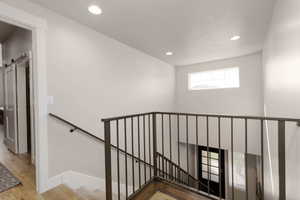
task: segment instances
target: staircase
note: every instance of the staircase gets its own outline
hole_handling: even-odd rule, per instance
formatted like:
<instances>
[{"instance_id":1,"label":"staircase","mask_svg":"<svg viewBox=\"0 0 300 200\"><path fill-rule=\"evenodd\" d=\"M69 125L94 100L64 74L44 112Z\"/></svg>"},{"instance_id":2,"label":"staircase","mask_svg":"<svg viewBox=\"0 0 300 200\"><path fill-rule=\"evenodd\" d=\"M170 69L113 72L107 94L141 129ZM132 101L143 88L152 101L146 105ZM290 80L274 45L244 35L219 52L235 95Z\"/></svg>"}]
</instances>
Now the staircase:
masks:
<instances>
[{"instance_id":1,"label":"staircase","mask_svg":"<svg viewBox=\"0 0 300 200\"><path fill-rule=\"evenodd\" d=\"M170 180L171 181L176 182L185 186L198 190L200 186L210 190L210 192L215 192L211 189L209 189L207 185L201 182L201 181L194 177L175 163L168 159L168 158L157 152L156 155L157 162L159 167L158 168L158 172L160 177L166 178ZM163 163L168 167L165 169L163 169L160 167L162 162Z\"/></svg>"},{"instance_id":2,"label":"staircase","mask_svg":"<svg viewBox=\"0 0 300 200\"><path fill-rule=\"evenodd\" d=\"M264 200L264 168L264 153L267 149L264 145L266 129L269 123L276 127L268 130L270 134L276 134L278 138L278 150L279 200L286 200L286 187L285 183L286 177L285 142L286 124L300 124L300 119L268 117L221 115L161 112L151 112L103 119L105 139L99 138L54 114L49 115L71 126L70 132L78 131L105 144L105 170L106 192L97 191L89 191L83 188L73 191L64 186L60 186L44 194L45 199L50 200L70 199L79 200L153 200L160 198L168 200L178 199L185 200L230 199L230 200L241 199L235 186L235 168L239 168L232 159L236 150L236 136L235 130L239 128L238 135L243 141L243 149L238 151L244 152L244 180L245 190L242 195L242 199L251 200L253 195L248 193L248 188L256 188L256 199ZM249 157L249 138L250 132L255 127L258 141L258 167L260 172L255 184L248 182L249 174L248 168ZM227 151L227 172L222 167L225 158L220 157L223 151ZM202 168L201 173L197 173L195 158L206 161L197 164ZM195 152L197 147L202 148L203 153ZM218 154L217 158L211 154ZM224 139L228 140L225 146ZM225 181L227 182L225 193Z\"/></svg>"},{"instance_id":3,"label":"staircase","mask_svg":"<svg viewBox=\"0 0 300 200\"><path fill-rule=\"evenodd\" d=\"M147 187L132 199L137 200L179 200L177 199L184 200L209 200L201 196L197 195L191 192L180 189L168 184L160 182L157 182L147 186ZM89 191L83 188L80 188L74 191L65 185L61 185L43 194L42 195L41 200L107 200L104 192L97 190L93 191ZM117 199L117 195L112 198ZM121 197L121 199L125 199L125 197Z\"/></svg>"},{"instance_id":4,"label":"staircase","mask_svg":"<svg viewBox=\"0 0 300 200\"><path fill-rule=\"evenodd\" d=\"M106 200L113 200L113 194L118 194L116 199L120 200L120 181L126 185L125 199L134 199L142 193L149 185L159 183L167 183L177 188L184 193L182 197L186 199L187 190L199 196L195 199L247 199L251 198L263 200L265 196L265 178L264 153L266 149L264 144L267 126L268 134L276 134L278 138L278 181L279 185L278 192L280 200L286 200L286 170L285 145L286 125L291 123L299 125L300 119L268 117L223 115L163 112L152 112L108 118L101 120L104 124L105 144ZM251 133L251 140L256 133L255 150L260 163L255 166L259 169L256 175L255 183L249 181L249 161L248 157L253 146L249 146L249 137ZM244 158L243 164L233 162L237 153L242 153ZM225 165L224 150L229 155L226 163L227 173L222 165ZM112 147L117 147L116 158L112 156ZM118 185L115 189L112 185L112 179L117 180ZM256 188L255 195L249 193L249 188ZM245 187L244 191L239 191L242 183ZM191 153L192 149L202 149L197 152ZM239 176L239 187L235 182ZM194 168L198 159L198 169ZM133 186L132 190L127 189L129 185ZM241 178L241 171L245 172ZM235 138L241 139L238 143ZM126 152L122 156L120 152ZM225 186L225 180L229 185ZM125 173L125 178L121 177ZM125 161L122 163L123 157Z\"/></svg>"}]
</instances>

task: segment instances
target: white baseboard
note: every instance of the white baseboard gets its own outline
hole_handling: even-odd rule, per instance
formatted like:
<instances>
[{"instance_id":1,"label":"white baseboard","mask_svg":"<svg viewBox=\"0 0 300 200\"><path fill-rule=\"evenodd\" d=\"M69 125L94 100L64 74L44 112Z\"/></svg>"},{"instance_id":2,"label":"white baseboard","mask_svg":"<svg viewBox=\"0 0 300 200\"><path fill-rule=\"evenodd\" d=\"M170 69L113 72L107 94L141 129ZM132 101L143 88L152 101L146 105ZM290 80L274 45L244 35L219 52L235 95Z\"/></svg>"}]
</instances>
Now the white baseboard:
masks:
<instances>
[{"instance_id":1,"label":"white baseboard","mask_svg":"<svg viewBox=\"0 0 300 200\"><path fill-rule=\"evenodd\" d=\"M60 174L49 179L48 184L48 190L54 188L59 185L64 184L74 190L81 188L81 187L86 189L90 191L101 190L99 191L105 192L105 179L100 178L91 176L81 173L73 171L67 171ZM124 195L126 192L126 185L124 184L120 184L120 193ZM112 182L112 187L114 192L117 192L118 185L117 182ZM132 186L128 186L128 191L132 191Z\"/></svg>"},{"instance_id":2,"label":"white baseboard","mask_svg":"<svg viewBox=\"0 0 300 200\"><path fill-rule=\"evenodd\" d=\"M64 174L63 176L64 173L61 174L50 178L49 178L47 186L46 191L50 190L62 184L63 184L63 178Z\"/></svg>"}]
</instances>

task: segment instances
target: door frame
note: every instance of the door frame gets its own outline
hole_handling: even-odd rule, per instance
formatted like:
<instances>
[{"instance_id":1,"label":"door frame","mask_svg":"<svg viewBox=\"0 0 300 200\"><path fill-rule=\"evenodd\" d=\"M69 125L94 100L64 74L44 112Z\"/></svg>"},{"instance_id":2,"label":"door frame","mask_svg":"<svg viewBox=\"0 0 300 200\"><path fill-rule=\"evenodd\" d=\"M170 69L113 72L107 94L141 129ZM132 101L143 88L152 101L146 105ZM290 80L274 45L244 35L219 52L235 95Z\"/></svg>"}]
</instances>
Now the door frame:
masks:
<instances>
[{"instance_id":1,"label":"door frame","mask_svg":"<svg viewBox=\"0 0 300 200\"><path fill-rule=\"evenodd\" d=\"M36 155L35 159L36 163L36 178L37 192L42 193L48 190L48 146L47 123L47 82L46 53L46 34L47 24L45 20L41 18L35 16L20 9L11 6L5 3L0 2L0 20L20 27L28 29L32 31L32 50L33 56L32 60L33 80L33 87L32 89L34 94L33 97L34 102L31 102L34 109L33 115L35 120L34 125Z\"/></svg>"},{"instance_id":2,"label":"door frame","mask_svg":"<svg viewBox=\"0 0 300 200\"><path fill-rule=\"evenodd\" d=\"M220 148L220 153L218 148L211 147L207 148L206 146L197 146L197 151L198 161L197 165L198 175L198 179L203 183L207 185L208 185L208 181L210 183L212 187L215 186L217 186L217 190L214 191L217 193L212 195L219 197L220 185L221 187L221 194L223 199L227 198L226 197L226 189L225 176L225 150L221 149ZM219 170L219 176L221 176L221 182L215 182L212 180L206 179L202 177L202 170L203 172L202 165L202 151L206 151L207 153L207 149L209 152L218 153L219 155L219 159L221 160L218 160L220 166ZM206 188L202 190L201 187L201 185L199 185L199 189L205 192L209 191ZM208 176L210 175L207 172Z\"/></svg>"}]
</instances>

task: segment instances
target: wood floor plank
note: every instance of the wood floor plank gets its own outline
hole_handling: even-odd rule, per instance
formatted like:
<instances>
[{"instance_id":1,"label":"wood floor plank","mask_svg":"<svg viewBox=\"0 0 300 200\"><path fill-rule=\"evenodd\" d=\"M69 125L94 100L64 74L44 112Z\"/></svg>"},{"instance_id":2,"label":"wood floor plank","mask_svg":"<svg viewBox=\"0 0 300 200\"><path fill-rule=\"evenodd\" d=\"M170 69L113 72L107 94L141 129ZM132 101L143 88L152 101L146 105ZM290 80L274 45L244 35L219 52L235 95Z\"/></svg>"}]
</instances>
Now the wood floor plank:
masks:
<instances>
[{"instance_id":1,"label":"wood floor plank","mask_svg":"<svg viewBox=\"0 0 300 200\"><path fill-rule=\"evenodd\" d=\"M3 139L4 135L2 127L0 127L0 162L13 173L13 175L17 177L22 183L22 185L17 186L4 192L0 193L0 199L3 200L85 200L80 198L71 190L65 186L62 185L49 191L42 195L41 195L36 192L35 173L35 167L31 163L30 155L26 154L17 155L7 150L6 146L3 143Z\"/></svg>"},{"instance_id":2,"label":"wood floor plank","mask_svg":"<svg viewBox=\"0 0 300 200\"><path fill-rule=\"evenodd\" d=\"M90 200L93 198L85 198L89 195L81 196L79 195L64 185L61 185L41 195L36 192L35 173L35 168L30 162L30 156L26 155L16 155L8 151L4 144L2 143L3 139L3 135L0 128L0 162L10 170L22 183L22 185L13 188L5 192L0 193L0 199L3 200ZM148 200L158 191L169 195L174 198L178 200L209 200L206 198L195 194L189 191L175 187L169 184L160 182L155 182L150 184L141 192L135 196L134 200ZM93 199L100 200L105 200L105 194L95 191L90 195L94 196Z\"/></svg>"},{"instance_id":3,"label":"wood floor plank","mask_svg":"<svg viewBox=\"0 0 300 200\"><path fill-rule=\"evenodd\" d=\"M61 185L57 187L43 194L42 193L43 200L82 200L84 199L80 197L73 191L66 186L65 185Z\"/></svg>"},{"instance_id":4,"label":"wood floor plank","mask_svg":"<svg viewBox=\"0 0 300 200\"><path fill-rule=\"evenodd\" d=\"M30 156L26 154L16 155L11 152L7 150L6 146L3 143L4 134L2 128L0 128L0 162L12 172L14 176L15 176L23 183L20 185L4 192L0 193L0 199L3 200L40 200L43 198L36 192L35 175L35 167L31 164L30 160Z\"/></svg>"},{"instance_id":5,"label":"wood floor plank","mask_svg":"<svg viewBox=\"0 0 300 200\"><path fill-rule=\"evenodd\" d=\"M157 191L161 192L168 195L177 200L210 200L207 198L187 190L180 187L174 186L174 185L158 181L157 181L150 184L142 191L133 198L133 200L147 200L151 199L155 194L156 196Z\"/></svg>"}]
</instances>

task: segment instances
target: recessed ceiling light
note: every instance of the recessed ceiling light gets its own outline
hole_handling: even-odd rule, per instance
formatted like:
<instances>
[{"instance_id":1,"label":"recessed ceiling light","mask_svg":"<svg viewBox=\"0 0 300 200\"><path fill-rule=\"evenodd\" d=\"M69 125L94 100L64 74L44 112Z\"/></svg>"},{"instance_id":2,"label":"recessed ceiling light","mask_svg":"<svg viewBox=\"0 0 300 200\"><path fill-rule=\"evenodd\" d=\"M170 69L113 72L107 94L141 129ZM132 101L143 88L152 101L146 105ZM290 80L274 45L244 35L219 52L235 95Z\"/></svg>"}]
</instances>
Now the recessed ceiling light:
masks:
<instances>
[{"instance_id":1,"label":"recessed ceiling light","mask_svg":"<svg viewBox=\"0 0 300 200\"><path fill-rule=\"evenodd\" d=\"M95 15L99 15L102 14L102 11L100 7L96 5L90 5L88 8L89 12Z\"/></svg>"},{"instance_id":2,"label":"recessed ceiling light","mask_svg":"<svg viewBox=\"0 0 300 200\"><path fill-rule=\"evenodd\" d=\"M173 55L173 52L166 52L166 55L169 56Z\"/></svg>"},{"instance_id":3,"label":"recessed ceiling light","mask_svg":"<svg viewBox=\"0 0 300 200\"><path fill-rule=\"evenodd\" d=\"M238 35L231 37L231 39L229 40L234 41L239 40L241 37Z\"/></svg>"}]
</instances>

